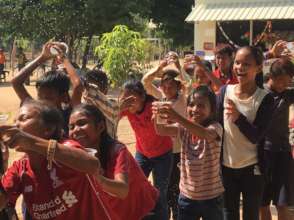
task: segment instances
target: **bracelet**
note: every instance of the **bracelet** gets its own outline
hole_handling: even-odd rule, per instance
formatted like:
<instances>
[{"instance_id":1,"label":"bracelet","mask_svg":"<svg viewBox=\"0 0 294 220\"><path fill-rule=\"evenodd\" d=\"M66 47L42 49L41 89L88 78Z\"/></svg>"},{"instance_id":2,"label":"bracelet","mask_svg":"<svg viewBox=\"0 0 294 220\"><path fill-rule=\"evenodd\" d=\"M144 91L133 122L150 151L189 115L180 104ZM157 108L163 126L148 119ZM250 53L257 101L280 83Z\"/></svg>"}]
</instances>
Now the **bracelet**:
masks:
<instances>
[{"instance_id":1,"label":"bracelet","mask_svg":"<svg viewBox=\"0 0 294 220\"><path fill-rule=\"evenodd\" d=\"M54 161L55 153L57 145L57 141L55 140L50 139L49 142L47 149L47 160L48 162L47 169L50 170L52 169L52 162Z\"/></svg>"}]
</instances>

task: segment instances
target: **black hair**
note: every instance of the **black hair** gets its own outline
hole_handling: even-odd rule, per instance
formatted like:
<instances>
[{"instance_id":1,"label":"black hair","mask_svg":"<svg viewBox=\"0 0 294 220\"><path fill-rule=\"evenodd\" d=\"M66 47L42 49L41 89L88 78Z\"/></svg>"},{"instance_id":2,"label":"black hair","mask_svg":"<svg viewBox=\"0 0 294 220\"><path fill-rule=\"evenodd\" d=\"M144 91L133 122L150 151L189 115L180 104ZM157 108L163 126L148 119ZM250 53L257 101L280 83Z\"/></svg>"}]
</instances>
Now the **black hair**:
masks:
<instances>
[{"instance_id":1,"label":"black hair","mask_svg":"<svg viewBox=\"0 0 294 220\"><path fill-rule=\"evenodd\" d=\"M131 79L127 81L123 84L123 90L128 90L135 93L140 96L144 99L144 105L148 102L155 100L153 99L155 98L149 95L148 95L141 81L135 79Z\"/></svg>"},{"instance_id":2,"label":"black hair","mask_svg":"<svg viewBox=\"0 0 294 220\"><path fill-rule=\"evenodd\" d=\"M161 84L166 81L171 80L172 80L176 83L178 90L181 89L182 84L181 83L180 81L175 79L179 74L180 73L176 70L172 69L166 69L165 71L164 69L161 79Z\"/></svg>"},{"instance_id":3,"label":"black hair","mask_svg":"<svg viewBox=\"0 0 294 220\"><path fill-rule=\"evenodd\" d=\"M187 106L188 106L194 101L195 97L196 94L201 96L202 97L207 97L210 104L210 108L211 112L210 113L210 117L202 123L203 126L207 126L216 120L216 113L217 109L216 102L216 97L215 93L207 86L205 85L201 85L192 90L187 99Z\"/></svg>"},{"instance_id":4,"label":"black hair","mask_svg":"<svg viewBox=\"0 0 294 220\"><path fill-rule=\"evenodd\" d=\"M260 48L253 46L246 46L239 48L237 51L237 52L243 49L245 49L249 51L251 55L254 59L256 62L256 64L260 66L263 65L264 57L263 53Z\"/></svg>"},{"instance_id":5,"label":"black hair","mask_svg":"<svg viewBox=\"0 0 294 220\"><path fill-rule=\"evenodd\" d=\"M284 75L290 75L288 76L293 77L294 75L294 65L291 61L290 59L286 58L280 58L273 62L270 68L269 77L272 78L279 77L277 76Z\"/></svg>"},{"instance_id":6,"label":"black hair","mask_svg":"<svg viewBox=\"0 0 294 220\"><path fill-rule=\"evenodd\" d=\"M245 46L240 48L236 51L238 52L238 51L243 49L248 50L258 66L262 66L263 65L264 57L263 53L260 48L253 46ZM257 73L256 76L255 80L256 84L259 88L263 88L263 72L261 68L260 72Z\"/></svg>"},{"instance_id":7,"label":"black hair","mask_svg":"<svg viewBox=\"0 0 294 220\"><path fill-rule=\"evenodd\" d=\"M110 136L107 132L106 124L105 121L105 117L101 111L96 107L92 105L86 104L80 104L73 109L71 114L73 114L76 112L80 112L93 119L95 124L102 122L105 124L105 130L101 133L100 142L100 146L98 146L100 151L99 158L101 165L105 171L107 167L107 163L110 156L110 147L118 142Z\"/></svg>"},{"instance_id":8,"label":"black hair","mask_svg":"<svg viewBox=\"0 0 294 220\"><path fill-rule=\"evenodd\" d=\"M91 70L86 73L85 78L86 82L90 82L96 84L99 88L101 91L105 91L108 87L108 79L107 75L104 71L100 70Z\"/></svg>"},{"instance_id":9,"label":"black hair","mask_svg":"<svg viewBox=\"0 0 294 220\"><path fill-rule=\"evenodd\" d=\"M40 117L43 123L46 127L54 128L52 135L48 138L52 139L59 140L62 138L62 131L64 123L63 117L62 114L59 109L58 109L48 102L30 99L26 99L22 104L21 106L32 106L40 111Z\"/></svg>"},{"instance_id":10,"label":"black hair","mask_svg":"<svg viewBox=\"0 0 294 220\"><path fill-rule=\"evenodd\" d=\"M201 62L205 67L207 71L212 72L212 66L211 62L210 62L206 60L202 60Z\"/></svg>"},{"instance_id":11,"label":"black hair","mask_svg":"<svg viewBox=\"0 0 294 220\"><path fill-rule=\"evenodd\" d=\"M38 79L36 83L36 87L37 89L44 88L44 87L56 90L60 95L66 93L68 93L70 86L70 81L66 74L62 71L53 70L47 72Z\"/></svg>"},{"instance_id":12,"label":"black hair","mask_svg":"<svg viewBox=\"0 0 294 220\"><path fill-rule=\"evenodd\" d=\"M214 54L217 55L217 54L224 55L229 55L227 56L232 57L233 53L234 53L234 49L228 44L219 44L219 46L218 44L214 50Z\"/></svg>"}]
</instances>

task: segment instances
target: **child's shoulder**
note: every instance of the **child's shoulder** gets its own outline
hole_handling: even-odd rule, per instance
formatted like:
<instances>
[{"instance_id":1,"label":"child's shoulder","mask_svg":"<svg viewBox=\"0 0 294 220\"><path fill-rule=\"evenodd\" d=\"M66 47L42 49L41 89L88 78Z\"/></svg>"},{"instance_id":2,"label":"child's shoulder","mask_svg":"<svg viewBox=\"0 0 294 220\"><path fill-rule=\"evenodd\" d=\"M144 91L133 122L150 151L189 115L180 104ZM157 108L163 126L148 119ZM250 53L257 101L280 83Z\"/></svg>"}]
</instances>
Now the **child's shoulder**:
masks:
<instances>
[{"instance_id":1,"label":"child's shoulder","mask_svg":"<svg viewBox=\"0 0 294 220\"><path fill-rule=\"evenodd\" d=\"M216 131L218 134L223 132L223 128L221 124L219 122L215 121L211 122L207 127L207 128L216 130Z\"/></svg>"}]
</instances>

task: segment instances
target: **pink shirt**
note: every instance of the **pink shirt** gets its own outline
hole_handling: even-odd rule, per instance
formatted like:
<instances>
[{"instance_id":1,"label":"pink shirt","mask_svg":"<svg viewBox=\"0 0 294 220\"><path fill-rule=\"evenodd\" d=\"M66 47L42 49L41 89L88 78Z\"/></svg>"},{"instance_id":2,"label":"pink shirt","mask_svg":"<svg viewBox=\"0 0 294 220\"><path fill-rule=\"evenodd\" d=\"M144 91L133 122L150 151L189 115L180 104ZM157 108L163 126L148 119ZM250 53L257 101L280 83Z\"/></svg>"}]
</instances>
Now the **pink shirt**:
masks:
<instances>
[{"instance_id":1,"label":"pink shirt","mask_svg":"<svg viewBox=\"0 0 294 220\"><path fill-rule=\"evenodd\" d=\"M106 171L105 176L113 180L115 175L120 173L128 175L129 191L128 196L124 199L119 199L105 193L111 207L118 215L122 220L137 220L141 219L145 216L154 208L159 196L158 190L154 187L150 183L145 176L143 172L133 157L124 145L119 143L111 148L110 156Z\"/></svg>"},{"instance_id":2,"label":"pink shirt","mask_svg":"<svg viewBox=\"0 0 294 220\"><path fill-rule=\"evenodd\" d=\"M47 161L44 159L40 164L42 172L35 174L31 167L29 158L26 157L14 162L12 166L8 169L2 178L1 183L11 202L14 203L19 195L22 193L28 210L33 220L62 220L66 219L75 220L87 219L96 220L116 220L120 219L110 207L106 200L99 194L104 193L98 185L94 185L96 191L99 193L97 197L85 173L78 172L60 164L54 164L51 171L47 170ZM74 147L79 147L81 146L72 141L66 141L65 143ZM91 181L94 182L94 179L90 176Z\"/></svg>"},{"instance_id":3,"label":"pink shirt","mask_svg":"<svg viewBox=\"0 0 294 220\"><path fill-rule=\"evenodd\" d=\"M130 123L135 133L136 141L136 150L140 153L149 158L157 157L166 153L172 149L172 142L170 137L166 136L160 136L156 133L153 122L152 117L152 102L148 102L145 106L143 112L139 114L132 114L125 110L120 116L127 116Z\"/></svg>"}]
</instances>

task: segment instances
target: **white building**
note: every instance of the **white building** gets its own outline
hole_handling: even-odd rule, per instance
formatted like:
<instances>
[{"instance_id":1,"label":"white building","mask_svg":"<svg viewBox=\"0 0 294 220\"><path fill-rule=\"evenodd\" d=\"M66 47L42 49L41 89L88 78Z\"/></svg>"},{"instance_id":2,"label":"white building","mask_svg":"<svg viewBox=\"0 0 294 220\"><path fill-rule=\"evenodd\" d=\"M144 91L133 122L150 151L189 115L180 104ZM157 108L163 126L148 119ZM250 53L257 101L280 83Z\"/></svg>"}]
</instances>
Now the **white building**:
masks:
<instances>
[{"instance_id":1,"label":"white building","mask_svg":"<svg viewBox=\"0 0 294 220\"><path fill-rule=\"evenodd\" d=\"M250 21L250 42L252 42L253 24L253 20L269 20L290 19L294 19L294 0L195 0L195 6L193 7L191 12L186 19L186 22L194 23L194 47L198 54L212 55L212 50L216 44L216 28L217 22L228 21Z\"/></svg>"}]
</instances>

